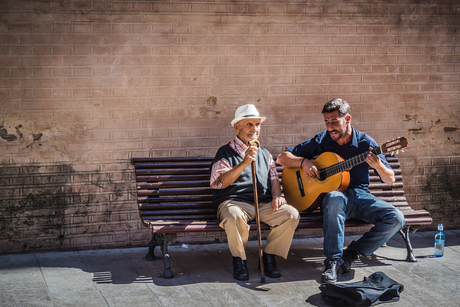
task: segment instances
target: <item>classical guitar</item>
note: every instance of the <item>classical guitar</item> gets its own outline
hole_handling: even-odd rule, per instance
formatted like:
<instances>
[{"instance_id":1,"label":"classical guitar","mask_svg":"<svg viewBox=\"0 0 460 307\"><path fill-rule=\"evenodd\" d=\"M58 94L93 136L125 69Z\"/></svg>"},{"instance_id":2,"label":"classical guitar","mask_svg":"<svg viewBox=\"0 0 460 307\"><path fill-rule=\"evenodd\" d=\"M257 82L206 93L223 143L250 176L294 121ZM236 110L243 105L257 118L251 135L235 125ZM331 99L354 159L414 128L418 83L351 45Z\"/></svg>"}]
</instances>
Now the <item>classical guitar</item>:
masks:
<instances>
[{"instance_id":1,"label":"classical guitar","mask_svg":"<svg viewBox=\"0 0 460 307\"><path fill-rule=\"evenodd\" d=\"M319 172L319 178L311 178L311 183L307 179L304 170L300 168L284 168L282 174L282 183L284 195L288 203L294 207L299 211L312 211L319 207L325 194L335 190L342 191L346 190L350 181L350 175L347 170L355 166L364 162L370 151L368 151L346 160L342 159L339 155L329 152L325 152L318 156L313 162ZM408 146L408 141L404 136L399 138L389 141L378 147L373 149L372 152L377 155L382 154L393 154Z\"/></svg>"}]
</instances>

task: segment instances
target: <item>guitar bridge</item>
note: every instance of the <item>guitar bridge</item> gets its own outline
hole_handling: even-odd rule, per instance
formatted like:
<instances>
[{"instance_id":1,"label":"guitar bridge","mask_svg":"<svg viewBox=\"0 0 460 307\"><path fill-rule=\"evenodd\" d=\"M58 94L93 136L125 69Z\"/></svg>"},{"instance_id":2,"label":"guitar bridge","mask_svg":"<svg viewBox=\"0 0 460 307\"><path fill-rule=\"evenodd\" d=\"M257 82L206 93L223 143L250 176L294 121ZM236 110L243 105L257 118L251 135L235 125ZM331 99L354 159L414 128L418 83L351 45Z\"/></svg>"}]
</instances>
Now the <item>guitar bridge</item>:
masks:
<instances>
[{"instance_id":1,"label":"guitar bridge","mask_svg":"<svg viewBox=\"0 0 460 307\"><path fill-rule=\"evenodd\" d=\"M297 182L298 186L301 196L302 197L306 196L305 195L304 187L303 185L300 171L296 171Z\"/></svg>"}]
</instances>

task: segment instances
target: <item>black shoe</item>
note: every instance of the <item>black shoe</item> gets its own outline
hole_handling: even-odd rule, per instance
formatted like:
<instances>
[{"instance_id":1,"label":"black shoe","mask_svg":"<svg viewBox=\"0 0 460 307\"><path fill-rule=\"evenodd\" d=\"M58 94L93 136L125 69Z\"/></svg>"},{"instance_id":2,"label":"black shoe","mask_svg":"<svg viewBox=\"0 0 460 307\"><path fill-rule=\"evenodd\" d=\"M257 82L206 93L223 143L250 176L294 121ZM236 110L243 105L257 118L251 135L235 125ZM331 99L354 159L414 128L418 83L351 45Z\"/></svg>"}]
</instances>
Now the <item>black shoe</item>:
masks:
<instances>
[{"instance_id":1,"label":"black shoe","mask_svg":"<svg viewBox=\"0 0 460 307\"><path fill-rule=\"evenodd\" d=\"M233 277L238 280L244 281L249 279L249 274L247 269L246 260L242 260L240 257L233 257Z\"/></svg>"},{"instance_id":2,"label":"black shoe","mask_svg":"<svg viewBox=\"0 0 460 307\"><path fill-rule=\"evenodd\" d=\"M358 253L355 251L350 249L346 249L343 253L342 258L343 262L341 266L343 272L347 273L349 272L354 261L356 261L359 257Z\"/></svg>"},{"instance_id":3,"label":"black shoe","mask_svg":"<svg viewBox=\"0 0 460 307\"><path fill-rule=\"evenodd\" d=\"M269 254L268 254L264 252L263 254L264 272L266 276L273 278L281 278L281 274L278 270L275 255ZM260 262L259 264L259 271L260 269Z\"/></svg>"},{"instance_id":4,"label":"black shoe","mask_svg":"<svg viewBox=\"0 0 460 307\"><path fill-rule=\"evenodd\" d=\"M321 277L321 283L333 283L337 281L337 276L340 266L339 261L335 260L328 259L326 263L325 269L323 271Z\"/></svg>"}]
</instances>

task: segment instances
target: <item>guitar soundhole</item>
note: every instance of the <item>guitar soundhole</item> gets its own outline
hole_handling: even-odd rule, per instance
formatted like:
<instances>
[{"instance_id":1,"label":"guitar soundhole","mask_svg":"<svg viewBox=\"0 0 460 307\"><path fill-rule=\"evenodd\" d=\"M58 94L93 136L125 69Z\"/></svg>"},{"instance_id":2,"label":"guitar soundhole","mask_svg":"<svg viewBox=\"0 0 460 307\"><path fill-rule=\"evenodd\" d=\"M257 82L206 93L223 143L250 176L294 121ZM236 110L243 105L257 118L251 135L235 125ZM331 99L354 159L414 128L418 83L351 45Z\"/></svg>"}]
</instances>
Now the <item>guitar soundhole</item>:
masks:
<instances>
[{"instance_id":1,"label":"guitar soundhole","mask_svg":"<svg viewBox=\"0 0 460 307\"><path fill-rule=\"evenodd\" d=\"M322 181L326 179L327 177L326 171L322 170L320 171L319 172L319 180Z\"/></svg>"}]
</instances>

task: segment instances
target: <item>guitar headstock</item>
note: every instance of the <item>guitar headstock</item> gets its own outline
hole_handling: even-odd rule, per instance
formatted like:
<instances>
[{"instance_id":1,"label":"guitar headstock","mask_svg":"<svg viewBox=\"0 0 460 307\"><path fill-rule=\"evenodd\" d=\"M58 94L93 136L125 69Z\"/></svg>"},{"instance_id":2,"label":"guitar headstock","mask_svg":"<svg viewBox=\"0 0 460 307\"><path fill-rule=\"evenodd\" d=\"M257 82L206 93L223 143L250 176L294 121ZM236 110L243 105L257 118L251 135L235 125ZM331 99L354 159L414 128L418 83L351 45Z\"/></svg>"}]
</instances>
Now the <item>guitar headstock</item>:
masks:
<instances>
[{"instance_id":1,"label":"guitar headstock","mask_svg":"<svg viewBox=\"0 0 460 307\"><path fill-rule=\"evenodd\" d=\"M409 146L409 143L406 137L397 137L399 138L394 139L383 144L381 147L382 154L391 154L393 155L403 149Z\"/></svg>"}]
</instances>

